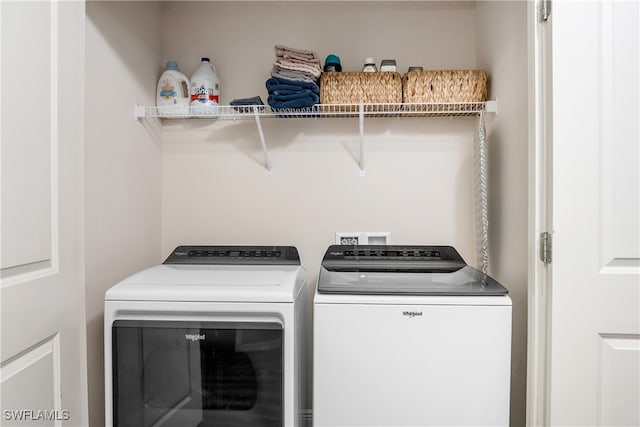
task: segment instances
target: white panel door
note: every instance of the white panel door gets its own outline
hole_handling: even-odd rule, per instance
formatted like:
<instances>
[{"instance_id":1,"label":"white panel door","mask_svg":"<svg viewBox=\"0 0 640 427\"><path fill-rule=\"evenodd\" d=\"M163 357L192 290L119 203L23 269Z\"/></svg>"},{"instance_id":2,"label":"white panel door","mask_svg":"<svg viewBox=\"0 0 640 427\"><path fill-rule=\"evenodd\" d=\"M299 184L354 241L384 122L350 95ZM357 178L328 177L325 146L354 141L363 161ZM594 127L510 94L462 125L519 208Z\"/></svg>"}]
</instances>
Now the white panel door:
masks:
<instances>
[{"instance_id":1,"label":"white panel door","mask_svg":"<svg viewBox=\"0 0 640 427\"><path fill-rule=\"evenodd\" d=\"M551 297L551 348L549 387L549 419L551 425L640 426L640 117L640 3L632 1L564 2L553 2L552 18L553 80L553 247Z\"/></svg>"},{"instance_id":2,"label":"white panel door","mask_svg":"<svg viewBox=\"0 0 640 427\"><path fill-rule=\"evenodd\" d=\"M1 0L0 5L0 59L1 217L0 288L1 318L0 377L1 425L87 425L87 417L83 247L84 235L83 210L84 168L84 1L19 1Z\"/></svg>"}]
</instances>

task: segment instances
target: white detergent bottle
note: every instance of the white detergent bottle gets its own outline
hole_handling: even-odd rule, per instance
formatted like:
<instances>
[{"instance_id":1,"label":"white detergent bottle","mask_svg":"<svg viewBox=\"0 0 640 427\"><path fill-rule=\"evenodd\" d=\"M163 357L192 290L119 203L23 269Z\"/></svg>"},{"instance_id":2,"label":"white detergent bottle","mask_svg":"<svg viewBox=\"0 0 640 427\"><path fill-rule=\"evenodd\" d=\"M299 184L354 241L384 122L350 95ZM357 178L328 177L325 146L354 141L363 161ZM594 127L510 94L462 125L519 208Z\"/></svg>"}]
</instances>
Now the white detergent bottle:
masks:
<instances>
[{"instance_id":1,"label":"white detergent bottle","mask_svg":"<svg viewBox=\"0 0 640 427\"><path fill-rule=\"evenodd\" d=\"M157 95L156 103L158 108L159 115L164 116L184 116L188 115L188 108L190 104L190 83L188 78L178 70L177 62L173 61L168 61L165 69L158 82L156 95Z\"/></svg>"},{"instance_id":2,"label":"white detergent bottle","mask_svg":"<svg viewBox=\"0 0 640 427\"><path fill-rule=\"evenodd\" d=\"M207 57L201 57L201 63L194 73L191 78L191 92L190 90L192 113L199 115L213 115L220 102L220 86L218 77L214 66Z\"/></svg>"}]
</instances>

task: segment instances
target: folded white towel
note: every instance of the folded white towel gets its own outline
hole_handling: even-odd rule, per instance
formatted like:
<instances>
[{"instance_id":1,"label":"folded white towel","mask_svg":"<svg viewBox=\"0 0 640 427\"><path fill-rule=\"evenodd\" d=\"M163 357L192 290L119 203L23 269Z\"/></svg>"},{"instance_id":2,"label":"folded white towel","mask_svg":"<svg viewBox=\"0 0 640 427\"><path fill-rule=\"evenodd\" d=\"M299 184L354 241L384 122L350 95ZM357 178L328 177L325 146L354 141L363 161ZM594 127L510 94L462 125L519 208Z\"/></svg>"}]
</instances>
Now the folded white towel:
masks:
<instances>
[{"instance_id":1,"label":"folded white towel","mask_svg":"<svg viewBox=\"0 0 640 427\"><path fill-rule=\"evenodd\" d=\"M316 83L318 80L318 78L310 74L304 72L298 71L292 71L274 67L271 72L271 76L283 79L295 81L308 82L312 82Z\"/></svg>"},{"instance_id":2,"label":"folded white towel","mask_svg":"<svg viewBox=\"0 0 640 427\"><path fill-rule=\"evenodd\" d=\"M293 71L298 71L307 73L317 78L321 76L322 71L320 67L316 65L305 64L298 62L293 62L286 59L280 58L273 64L275 68Z\"/></svg>"},{"instance_id":3,"label":"folded white towel","mask_svg":"<svg viewBox=\"0 0 640 427\"><path fill-rule=\"evenodd\" d=\"M286 55L276 57L276 61L284 61L288 63L295 63L304 65L317 67L321 69L323 64L318 60L312 60L314 61L299 58L294 55L284 54Z\"/></svg>"},{"instance_id":4,"label":"folded white towel","mask_svg":"<svg viewBox=\"0 0 640 427\"><path fill-rule=\"evenodd\" d=\"M320 63L320 59L316 53L312 51L308 50L300 49L293 48L281 45L276 45L275 48L276 57L279 57L291 59L296 59L301 61L314 62Z\"/></svg>"}]
</instances>

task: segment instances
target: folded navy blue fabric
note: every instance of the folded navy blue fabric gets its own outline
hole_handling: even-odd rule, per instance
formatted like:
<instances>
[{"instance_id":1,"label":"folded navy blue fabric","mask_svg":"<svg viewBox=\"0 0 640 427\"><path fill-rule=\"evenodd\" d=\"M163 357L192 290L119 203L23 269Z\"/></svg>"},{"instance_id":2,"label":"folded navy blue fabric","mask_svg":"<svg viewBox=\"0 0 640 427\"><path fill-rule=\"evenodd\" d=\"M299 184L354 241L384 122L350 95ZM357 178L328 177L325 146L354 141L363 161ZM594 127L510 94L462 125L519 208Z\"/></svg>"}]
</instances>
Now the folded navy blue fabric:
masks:
<instances>
[{"instance_id":1,"label":"folded navy blue fabric","mask_svg":"<svg viewBox=\"0 0 640 427\"><path fill-rule=\"evenodd\" d=\"M317 94L319 93L319 87L315 82L297 81L284 79L275 77L271 77L266 81L265 85L267 89L270 93L274 91L282 91L286 90L291 91L298 91L302 89L305 89Z\"/></svg>"},{"instance_id":2,"label":"folded navy blue fabric","mask_svg":"<svg viewBox=\"0 0 640 427\"><path fill-rule=\"evenodd\" d=\"M282 96L299 94L307 92L312 92L305 89L298 89L296 90L275 90L269 91L270 96L271 95L278 96Z\"/></svg>"},{"instance_id":3,"label":"folded navy blue fabric","mask_svg":"<svg viewBox=\"0 0 640 427\"><path fill-rule=\"evenodd\" d=\"M256 96L248 98L235 99L230 102L230 105L233 106L235 111L242 113L252 113L254 110L253 106L260 106L264 104L260 96Z\"/></svg>"},{"instance_id":4,"label":"folded navy blue fabric","mask_svg":"<svg viewBox=\"0 0 640 427\"><path fill-rule=\"evenodd\" d=\"M276 96L270 95L268 98L268 104L275 109L283 109L308 108L313 106L319 102L319 96L310 91L305 91L297 95Z\"/></svg>"},{"instance_id":5,"label":"folded navy blue fabric","mask_svg":"<svg viewBox=\"0 0 640 427\"><path fill-rule=\"evenodd\" d=\"M256 96L248 98L235 99L230 102L230 105L234 106L237 105L241 106L244 105L265 105L260 97L261 96Z\"/></svg>"},{"instance_id":6,"label":"folded navy blue fabric","mask_svg":"<svg viewBox=\"0 0 640 427\"><path fill-rule=\"evenodd\" d=\"M317 95L312 92L304 90L300 92L285 94L276 94L274 93L270 94L270 98L279 101L288 101L303 98L319 99Z\"/></svg>"}]
</instances>

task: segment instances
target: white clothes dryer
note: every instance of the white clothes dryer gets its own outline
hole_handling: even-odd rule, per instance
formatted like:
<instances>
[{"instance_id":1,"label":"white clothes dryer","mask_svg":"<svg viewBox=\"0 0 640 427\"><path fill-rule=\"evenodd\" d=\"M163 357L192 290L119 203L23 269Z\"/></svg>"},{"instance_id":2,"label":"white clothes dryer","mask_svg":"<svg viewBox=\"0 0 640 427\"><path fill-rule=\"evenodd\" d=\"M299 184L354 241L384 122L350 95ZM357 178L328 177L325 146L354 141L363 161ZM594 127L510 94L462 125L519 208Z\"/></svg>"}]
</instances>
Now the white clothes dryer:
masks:
<instances>
[{"instance_id":1,"label":"white clothes dryer","mask_svg":"<svg viewBox=\"0 0 640 427\"><path fill-rule=\"evenodd\" d=\"M306 385L307 360L306 341L307 323L306 272L301 265L296 248L273 246L179 246L162 265L155 266L127 278L107 291L105 297L105 413L107 426L203 426L299 426L307 398Z\"/></svg>"},{"instance_id":2,"label":"white clothes dryer","mask_svg":"<svg viewBox=\"0 0 640 427\"><path fill-rule=\"evenodd\" d=\"M342 426L509 426L511 327L512 305L507 289L490 277L467 265L454 248L439 246L330 246L324 257L314 298L313 426L317 427Z\"/></svg>"}]
</instances>

